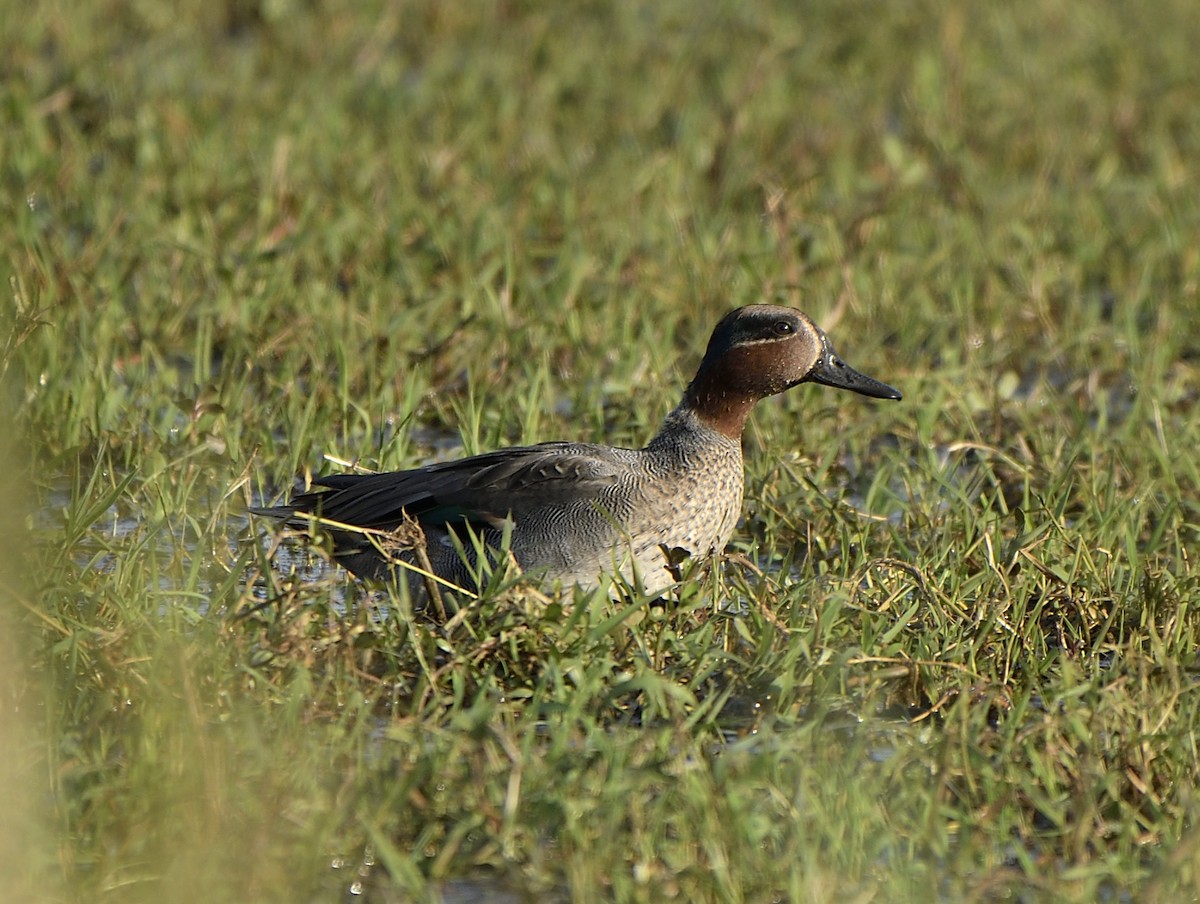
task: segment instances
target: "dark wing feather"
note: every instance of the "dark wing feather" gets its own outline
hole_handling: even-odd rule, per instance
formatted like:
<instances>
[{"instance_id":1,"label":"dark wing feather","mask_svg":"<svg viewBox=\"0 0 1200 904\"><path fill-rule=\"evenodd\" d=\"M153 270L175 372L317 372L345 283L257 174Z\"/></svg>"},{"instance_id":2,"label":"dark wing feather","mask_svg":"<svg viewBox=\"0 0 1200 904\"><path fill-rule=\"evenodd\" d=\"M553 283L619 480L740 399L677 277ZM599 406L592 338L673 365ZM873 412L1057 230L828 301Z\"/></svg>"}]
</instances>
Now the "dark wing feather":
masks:
<instances>
[{"instance_id":1,"label":"dark wing feather","mask_svg":"<svg viewBox=\"0 0 1200 904\"><path fill-rule=\"evenodd\" d=\"M615 483L625 468L609 448L562 442L508 449L413 470L365 475L344 474L318 478L315 483L328 489L296 496L287 506L252 511L301 523L307 513L365 529L392 530L401 524L405 513L425 524L449 524L465 522L494 526L505 517L545 505L594 496Z\"/></svg>"}]
</instances>

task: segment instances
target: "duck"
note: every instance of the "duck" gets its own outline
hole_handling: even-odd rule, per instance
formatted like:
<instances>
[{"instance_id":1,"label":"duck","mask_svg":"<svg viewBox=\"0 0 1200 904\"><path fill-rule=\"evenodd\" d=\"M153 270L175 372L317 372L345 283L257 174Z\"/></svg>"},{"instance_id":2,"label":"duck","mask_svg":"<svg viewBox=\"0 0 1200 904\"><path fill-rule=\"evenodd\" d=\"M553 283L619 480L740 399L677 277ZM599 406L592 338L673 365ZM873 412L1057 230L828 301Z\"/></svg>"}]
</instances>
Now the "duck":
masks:
<instances>
[{"instance_id":1,"label":"duck","mask_svg":"<svg viewBox=\"0 0 1200 904\"><path fill-rule=\"evenodd\" d=\"M546 584L590 590L615 579L652 597L660 596L678 582L682 560L708 558L726 549L740 516L744 490L742 434L755 403L807 382L885 400L901 400L901 392L850 367L839 357L825 333L803 312L787 307L757 303L730 311L717 324L694 376L654 437L640 450L566 440L514 447L402 471L326 475L312 480L318 489L300 493L285 504L251 509L252 514L275 518L291 528L311 530L315 522L332 535L334 560L361 579L405 584L415 600L434 592L433 584L478 594L488 569L479 567L485 557L493 567L506 550L523 572Z\"/></svg>"}]
</instances>

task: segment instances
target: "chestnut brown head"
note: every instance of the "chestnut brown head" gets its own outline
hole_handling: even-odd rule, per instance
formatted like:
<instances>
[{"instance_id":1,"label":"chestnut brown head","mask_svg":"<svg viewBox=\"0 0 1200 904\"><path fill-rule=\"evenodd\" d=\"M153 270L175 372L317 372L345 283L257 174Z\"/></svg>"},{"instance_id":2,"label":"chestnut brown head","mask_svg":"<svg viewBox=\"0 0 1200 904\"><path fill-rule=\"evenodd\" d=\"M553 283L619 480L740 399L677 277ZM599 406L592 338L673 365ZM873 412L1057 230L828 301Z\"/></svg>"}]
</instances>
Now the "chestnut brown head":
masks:
<instances>
[{"instance_id":1,"label":"chestnut brown head","mask_svg":"<svg viewBox=\"0 0 1200 904\"><path fill-rule=\"evenodd\" d=\"M704 357L688 389L685 401L698 415L729 435L739 435L749 411L759 399L782 392L803 382L814 382L851 391L874 398L900 400L901 394L892 387L862 374L845 364L834 350L826 335L806 314L794 309L770 305L752 305L737 309L722 319L713 332Z\"/></svg>"}]
</instances>

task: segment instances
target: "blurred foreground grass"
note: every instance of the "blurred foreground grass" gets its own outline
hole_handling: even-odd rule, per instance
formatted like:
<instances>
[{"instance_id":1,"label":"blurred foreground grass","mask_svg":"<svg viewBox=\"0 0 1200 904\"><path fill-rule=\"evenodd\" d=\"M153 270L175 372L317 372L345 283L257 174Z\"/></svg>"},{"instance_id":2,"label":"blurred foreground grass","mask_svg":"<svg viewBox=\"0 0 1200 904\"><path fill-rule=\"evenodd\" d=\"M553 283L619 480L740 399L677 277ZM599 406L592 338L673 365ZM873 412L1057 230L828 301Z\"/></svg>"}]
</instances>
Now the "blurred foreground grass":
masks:
<instances>
[{"instance_id":1,"label":"blurred foreground grass","mask_svg":"<svg viewBox=\"0 0 1200 904\"><path fill-rule=\"evenodd\" d=\"M1192 59L1200 22L1183 0L1134 9L1118 3L690 4L47 3L0 3L4 307L3 398L21 459L7 469L33 506L4 551L28 566L6 584L3 760L4 864L31 894L78 901L337 900L364 874L368 900L454 899L766 901L1189 900L1200 896L1197 777L1197 445L1200 93ZM724 570L696 575L666 607L589 598L566 606L511 578L448 629L425 624L400 605L274 546L244 519L245 502L279 495L326 454L385 468L511 443L571 437L639 445L676 400L720 314L763 298L801 306L826 327L849 362L905 391L896 406L805 387L760 407L748 436L747 514Z\"/></svg>"}]
</instances>

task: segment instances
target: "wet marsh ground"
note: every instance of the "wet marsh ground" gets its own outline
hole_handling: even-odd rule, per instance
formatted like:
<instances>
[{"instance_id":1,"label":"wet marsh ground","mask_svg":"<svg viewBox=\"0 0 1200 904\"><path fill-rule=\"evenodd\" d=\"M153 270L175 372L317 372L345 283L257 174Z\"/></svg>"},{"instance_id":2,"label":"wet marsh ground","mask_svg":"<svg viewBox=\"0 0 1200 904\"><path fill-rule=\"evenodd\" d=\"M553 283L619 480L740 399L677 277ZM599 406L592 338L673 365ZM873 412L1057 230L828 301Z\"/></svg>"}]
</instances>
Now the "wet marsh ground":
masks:
<instances>
[{"instance_id":1,"label":"wet marsh ground","mask_svg":"<svg viewBox=\"0 0 1200 904\"><path fill-rule=\"evenodd\" d=\"M363 900L664 901L1180 901L1200 898L1197 774L1200 448L1200 84L1193 61L1200 25L1189 3L841 4L590 4L52 3L18 11L9 0L3 22L0 261L8 290L0 361L7 409L3 577L0 867L25 898L66 901ZM567 438L640 446L678 399L715 321L732 306L777 300L809 311L852 365L903 390L899 405L806 386L758 406L748 431L745 517L720 568L698 568L667 601L556 598L510 574L448 625L437 625L246 518L246 505L273 500L335 459L386 469L518 443Z\"/></svg>"}]
</instances>

